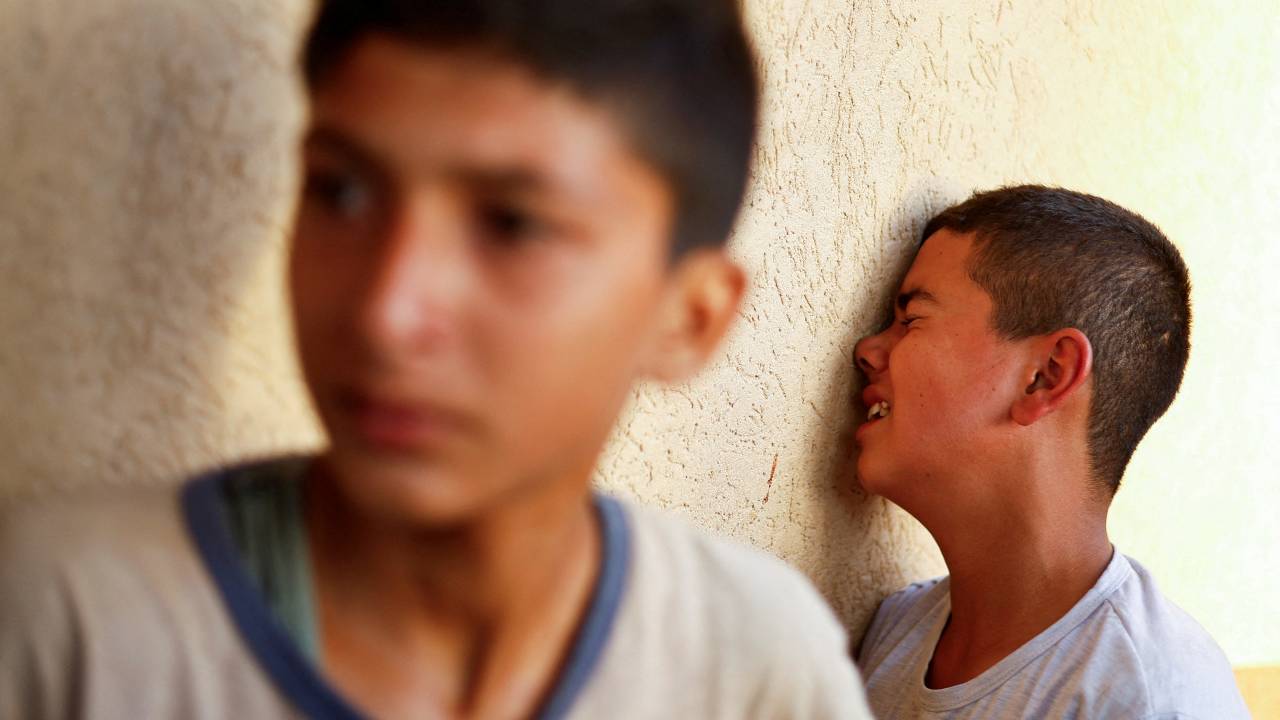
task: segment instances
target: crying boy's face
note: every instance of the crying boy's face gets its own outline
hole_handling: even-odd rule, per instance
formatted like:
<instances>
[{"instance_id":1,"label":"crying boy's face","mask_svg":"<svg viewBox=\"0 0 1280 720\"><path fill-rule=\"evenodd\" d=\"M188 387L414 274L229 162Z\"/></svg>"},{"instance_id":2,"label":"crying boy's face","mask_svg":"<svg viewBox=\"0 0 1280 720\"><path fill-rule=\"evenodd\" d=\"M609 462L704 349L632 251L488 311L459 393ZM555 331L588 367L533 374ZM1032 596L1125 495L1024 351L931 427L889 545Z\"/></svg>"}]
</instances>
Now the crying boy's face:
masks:
<instances>
[{"instance_id":1,"label":"crying boy's face","mask_svg":"<svg viewBox=\"0 0 1280 720\"><path fill-rule=\"evenodd\" d=\"M989 449L1009 422L1010 407L1024 386L1025 356L1017 343L1001 339L991 327L992 301L985 291L970 279L965 267L972 247L972 237L943 229L926 239L895 297L894 320L883 332L860 340L855 351L857 364L868 380L862 396L866 414L854 436L860 449L857 466L859 481L867 492L882 495L909 509L943 489L931 486L937 478L963 475L965 467L980 473Z\"/></svg>"}]
</instances>

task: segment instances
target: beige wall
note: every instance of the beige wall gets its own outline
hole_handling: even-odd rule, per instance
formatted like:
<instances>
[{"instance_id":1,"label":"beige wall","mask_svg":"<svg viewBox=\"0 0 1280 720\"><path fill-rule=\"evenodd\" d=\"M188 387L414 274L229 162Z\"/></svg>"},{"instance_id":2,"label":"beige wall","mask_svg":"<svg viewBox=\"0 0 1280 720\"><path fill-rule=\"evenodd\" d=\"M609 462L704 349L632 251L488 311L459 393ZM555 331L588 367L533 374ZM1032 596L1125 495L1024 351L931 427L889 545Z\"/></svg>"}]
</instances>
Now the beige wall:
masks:
<instances>
[{"instance_id":1,"label":"beige wall","mask_svg":"<svg viewBox=\"0 0 1280 720\"><path fill-rule=\"evenodd\" d=\"M1139 452L1118 500L1111 527L1118 544L1153 567L1168 593L1202 621L1237 663L1280 663L1277 485L1273 442L1280 438L1280 394L1268 363L1280 350L1274 308L1280 301L1280 214L1280 51L1274 42L1280 16L1272 1L1158 3L1046 0L867 3L844 0L753 0L747 4L767 84L765 123L754 182L733 249L752 272L753 288L734 336L711 370L686 387L639 389L601 465L601 484L772 550L808 571L856 630L885 591L943 569L927 536L902 512L852 491L843 446L849 416L851 343L876 323L925 215L977 188L1020 180L1056 183L1108 196L1158 222L1184 250L1196 283L1195 350L1182 396ZM287 346L279 277L291 179L289 147L300 117L287 73L304 0L96 0L0 1L0 495L102 483L163 482L216 461L316 443Z\"/></svg>"},{"instance_id":2,"label":"beige wall","mask_svg":"<svg viewBox=\"0 0 1280 720\"><path fill-rule=\"evenodd\" d=\"M292 138L302 116L288 76L304 2L152 0L0 0L0 489L6 493L92 483L168 480L191 468L240 454L290 446L312 437L280 319L283 315L280 252L292 185Z\"/></svg>"}]
</instances>

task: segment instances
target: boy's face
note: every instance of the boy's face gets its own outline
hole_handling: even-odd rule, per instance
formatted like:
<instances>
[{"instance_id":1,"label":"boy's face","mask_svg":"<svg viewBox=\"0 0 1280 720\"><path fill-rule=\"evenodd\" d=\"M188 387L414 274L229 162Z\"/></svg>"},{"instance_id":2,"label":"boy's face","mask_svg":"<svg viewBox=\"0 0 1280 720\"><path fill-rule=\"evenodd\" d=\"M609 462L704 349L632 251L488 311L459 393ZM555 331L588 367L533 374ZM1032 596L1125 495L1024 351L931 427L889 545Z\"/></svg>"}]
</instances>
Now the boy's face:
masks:
<instances>
[{"instance_id":1,"label":"boy's face","mask_svg":"<svg viewBox=\"0 0 1280 720\"><path fill-rule=\"evenodd\" d=\"M426 51L374 36L362 40L312 97L312 124L304 146L305 186L295 228L290 273L297 337L305 378L332 444L326 460L346 495L368 509L432 523L452 523L557 477L586 478L635 377L642 373L672 273L667 260L674 199L663 177L630 151L623 133L603 110L503 59L462 51Z\"/></svg>"},{"instance_id":2,"label":"boy's face","mask_svg":"<svg viewBox=\"0 0 1280 720\"><path fill-rule=\"evenodd\" d=\"M991 328L991 297L969 278L965 267L973 244L970 236L942 230L927 238L902 284L895 302L894 322L883 332L860 341L855 351L857 363L869 381L862 397L868 410L883 400L888 403L888 416L862 422L854 437L861 449L857 466L860 480L866 491L884 496L909 509L942 499L965 476L978 478L995 456L1001 433L1011 427L1010 408L1022 388L1027 356L1021 343L1002 340Z\"/></svg>"}]
</instances>

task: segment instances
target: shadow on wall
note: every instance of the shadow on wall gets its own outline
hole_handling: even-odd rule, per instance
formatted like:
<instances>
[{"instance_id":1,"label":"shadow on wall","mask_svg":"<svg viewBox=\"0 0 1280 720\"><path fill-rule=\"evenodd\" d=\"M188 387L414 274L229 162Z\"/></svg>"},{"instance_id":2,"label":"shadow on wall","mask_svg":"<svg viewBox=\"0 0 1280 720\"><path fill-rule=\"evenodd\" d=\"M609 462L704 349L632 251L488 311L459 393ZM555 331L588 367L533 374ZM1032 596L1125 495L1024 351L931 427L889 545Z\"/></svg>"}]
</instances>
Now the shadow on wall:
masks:
<instances>
[{"instance_id":1,"label":"shadow on wall","mask_svg":"<svg viewBox=\"0 0 1280 720\"><path fill-rule=\"evenodd\" d=\"M293 144L301 114L289 71L303 3L173 3L166 0L113 0L90 3L44 0L0 5L0 207L0 403L0 497L55 487L162 480L257 445L263 450L306 436L305 430L271 436L272 412L307 417L290 379L279 275L282 238L293 188ZM262 420L235 399L249 394L265 411ZM228 337L249 339L231 349Z\"/></svg>"},{"instance_id":2,"label":"shadow on wall","mask_svg":"<svg viewBox=\"0 0 1280 720\"><path fill-rule=\"evenodd\" d=\"M844 549L842 561L849 567L861 569L855 580L858 592L830 595L842 617L851 619L851 640L856 643L880 599L925 575L944 573L936 547L913 519L881 498L868 496L860 487L856 471L857 449L852 436L868 410L860 399L866 378L855 370L853 351L858 340L879 330L892 316L891 303L915 255L921 232L931 216L963 198L957 186L940 181L932 185L917 184L905 191L885 226L885 235L870 241L884 250L878 270L864 280L875 287L851 297L845 316L851 319L839 341L838 350L820 376L826 379L822 405L825 416L837 419L838 433L815 425L810 436L823 438L819 456L830 459L819 475L833 491L838 503L826 509L819 525L824 535L822 545ZM922 563L903 564L904 558L925 559Z\"/></svg>"}]
</instances>

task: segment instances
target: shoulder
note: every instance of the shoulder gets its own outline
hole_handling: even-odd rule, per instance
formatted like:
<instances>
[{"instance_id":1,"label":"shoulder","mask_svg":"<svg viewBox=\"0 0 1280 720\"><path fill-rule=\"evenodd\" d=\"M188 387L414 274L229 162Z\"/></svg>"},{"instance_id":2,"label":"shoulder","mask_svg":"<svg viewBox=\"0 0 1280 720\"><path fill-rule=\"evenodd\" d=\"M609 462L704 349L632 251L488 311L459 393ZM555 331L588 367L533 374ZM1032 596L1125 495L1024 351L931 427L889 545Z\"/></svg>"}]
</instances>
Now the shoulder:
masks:
<instances>
[{"instance_id":1,"label":"shoulder","mask_svg":"<svg viewBox=\"0 0 1280 720\"><path fill-rule=\"evenodd\" d=\"M891 594L882 600L876 611L876 618L887 620L909 613L923 604L928 604L944 598L949 590L949 578L945 576L938 577L915 582Z\"/></svg>"},{"instance_id":2,"label":"shoulder","mask_svg":"<svg viewBox=\"0 0 1280 720\"><path fill-rule=\"evenodd\" d=\"M116 562L123 556L138 554L144 557L164 554L172 547L168 542L182 536L176 487L148 487L94 492L74 498L63 497L34 499L7 505L0 513L0 586L8 589L11 582L29 586L31 581L53 575L67 579L86 572L121 569Z\"/></svg>"},{"instance_id":3,"label":"shoulder","mask_svg":"<svg viewBox=\"0 0 1280 720\"><path fill-rule=\"evenodd\" d=\"M864 702L855 669L847 653L846 634L827 604L805 576L781 560L758 549L695 529L670 515L625 504L633 536L632 570L623 611L627 624L648 629L648 646L659 653L662 664L684 666L667 669L691 677L715 678L714 686L743 698L754 693L755 707L775 707L784 716L828 717L835 716L858 717Z\"/></svg>"},{"instance_id":4,"label":"shoulder","mask_svg":"<svg viewBox=\"0 0 1280 720\"><path fill-rule=\"evenodd\" d=\"M181 505L185 485L115 489L74 497L23 502L0 510L0 687L0 717L70 717L89 707L91 717L192 717L191 697L214 698L215 708L246 717L293 717L256 663L252 662L192 541Z\"/></svg>"},{"instance_id":5,"label":"shoulder","mask_svg":"<svg viewBox=\"0 0 1280 720\"><path fill-rule=\"evenodd\" d=\"M94 492L79 497L32 500L10 505L0 512L0 615L17 622L6 622L0 640L9 639L11 633L40 633L43 628L65 628L111 618L110 627L122 623L160 601L174 601L186 591L200 586L201 574L181 519L176 486Z\"/></svg>"},{"instance_id":6,"label":"shoulder","mask_svg":"<svg viewBox=\"0 0 1280 720\"><path fill-rule=\"evenodd\" d=\"M747 620L786 620L800 628L841 639L844 633L828 606L805 576L782 560L754 547L696 529L675 517L627 504L635 540L636 577L650 585L649 589L681 604L707 606L727 625ZM739 626L739 633L767 635L776 622ZM699 592L669 592L678 588L696 588Z\"/></svg>"},{"instance_id":7,"label":"shoulder","mask_svg":"<svg viewBox=\"0 0 1280 720\"><path fill-rule=\"evenodd\" d=\"M1221 718L1247 717L1229 662L1218 645L1200 624L1161 593L1150 573L1136 561L1126 558L1132 569L1131 575L1106 601L1105 608L1111 628L1110 654L1120 667L1128 666L1141 675L1141 685L1146 689L1152 711L1158 715L1163 714Z\"/></svg>"},{"instance_id":8,"label":"shoulder","mask_svg":"<svg viewBox=\"0 0 1280 720\"><path fill-rule=\"evenodd\" d=\"M29 716L37 708L51 709L45 716L57 716L63 704L78 702L73 687L82 691L92 668L135 666L144 647L157 647L146 642L159 624L154 609L162 602L172 604L176 596L199 585L199 577L172 572L175 567L194 567L182 557L180 524L175 487L113 491L66 498L29 500L7 506L0 514L0 623L0 715ZM114 662L118 657L131 657L131 664Z\"/></svg>"},{"instance_id":9,"label":"shoulder","mask_svg":"<svg viewBox=\"0 0 1280 720\"><path fill-rule=\"evenodd\" d=\"M876 664L875 657L885 648L899 644L913 631L919 629L923 620L939 608L948 599L949 583L948 577L939 577L913 583L902 589L887 596L879 605L859 645L859 662L864 668Z\"/></svg>"}]
</instances>

